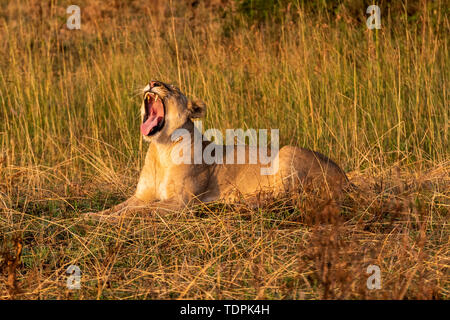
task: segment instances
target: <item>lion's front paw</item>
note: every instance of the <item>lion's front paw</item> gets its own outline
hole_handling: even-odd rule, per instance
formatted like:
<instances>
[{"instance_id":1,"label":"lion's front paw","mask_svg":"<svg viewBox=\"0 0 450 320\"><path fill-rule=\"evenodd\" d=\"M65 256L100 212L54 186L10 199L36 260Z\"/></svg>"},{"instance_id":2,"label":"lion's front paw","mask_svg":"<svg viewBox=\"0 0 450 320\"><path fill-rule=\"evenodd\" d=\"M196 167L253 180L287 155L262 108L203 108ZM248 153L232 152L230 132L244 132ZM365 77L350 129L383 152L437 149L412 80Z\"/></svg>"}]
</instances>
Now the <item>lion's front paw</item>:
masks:
<instances>
[{"instance_id":1,"label":"lion's front paw","mask_svg":"<svg viewBox=\"0 0 450 320\"><path fill-rule=\"evenodd\" d=\"M120 218L115 215L111 214L106 214L91 212L87 212L89 213L83 213L82 216L83 220L90 221L95 221L113 223L118 223Z\"/></svg>"}]
</instances>

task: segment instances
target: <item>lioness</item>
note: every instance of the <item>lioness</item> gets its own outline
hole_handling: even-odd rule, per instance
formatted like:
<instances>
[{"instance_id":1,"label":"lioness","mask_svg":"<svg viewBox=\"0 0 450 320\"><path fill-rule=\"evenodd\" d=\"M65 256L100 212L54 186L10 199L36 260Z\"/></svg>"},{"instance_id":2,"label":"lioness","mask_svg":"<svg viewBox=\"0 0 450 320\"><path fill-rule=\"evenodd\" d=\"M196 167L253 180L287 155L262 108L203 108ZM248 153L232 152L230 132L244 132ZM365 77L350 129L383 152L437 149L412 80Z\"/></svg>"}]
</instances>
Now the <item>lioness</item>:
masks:
<instances>
[{"instance_id":1,"label":"lioness","mask_svg":"<svg viewBox=\"0 0 450 320\"><path fill-rule=\"evenodd\" d=\"M348 180L344 172L332 161L320 153L291 146L285 146L270 156L278 163L268 175L261 170L267 166L258 161L252 164L249 158L251 147L246 146L236 150L231 146L220 146L204 138L193 123L193 119L202 117L206 111L206 106L202 101L189 99L175 86L158 81L151 81L143 91L143 100L141 110L142 122L139 128L144 139L150 143L136 190L133 196L124 202L110 209L97 213L89 213L91 217L101 219L111 215L116 216L134 209L152 208L156 210L167 209L175 210L196 202L208 202L216 200L234 201L238 199L251 200L266 192L275 195L308 186L320 187L334 197L338 197ZM218 151L214 163L208 163L195 161L195 144L199 142L194 136L200 136L200 153L208 149ZM229 163L226 159L236 159L240 152L246 152L244 164ZM185 151L190 151L186 161L180 162L174 156L182 156Z\"/></svg>"}]
</instances>

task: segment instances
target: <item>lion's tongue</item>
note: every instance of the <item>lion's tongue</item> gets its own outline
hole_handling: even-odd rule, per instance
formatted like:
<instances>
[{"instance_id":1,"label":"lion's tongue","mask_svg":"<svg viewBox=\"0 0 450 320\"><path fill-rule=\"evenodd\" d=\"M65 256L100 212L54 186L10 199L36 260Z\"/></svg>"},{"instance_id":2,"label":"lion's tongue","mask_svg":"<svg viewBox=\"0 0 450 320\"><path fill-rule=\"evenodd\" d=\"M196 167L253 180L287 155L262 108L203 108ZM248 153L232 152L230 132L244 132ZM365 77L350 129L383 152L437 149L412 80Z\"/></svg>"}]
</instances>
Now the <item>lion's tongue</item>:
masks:
<instances>
[{"instance_id":1,"label":"lion's tongue","mask_svg":"<svg viewBox=\"0 0 450 320\"><path fill-rule=\"evenodd\" d=\"M142 134L144 135L148 135L154 127L158 125L159 122L162 117L159 117L155 114L152 115L151 114L145 122L141 124L140 129Z\"/></svg>"},{"instance_id":2,"label":"lion's tongue","mask_svg":"<svg viewBox=\"0 0 450 320\"><path fill-rule=\"evenodd\" d=\"M155 127L163 120L164 116L164 108L161 101L160 100L155 102L150 106L149 115L147 120L141 124L140 129L142 134L144 135L148 135L154 127Z\"/></svg>"}]
</instances>

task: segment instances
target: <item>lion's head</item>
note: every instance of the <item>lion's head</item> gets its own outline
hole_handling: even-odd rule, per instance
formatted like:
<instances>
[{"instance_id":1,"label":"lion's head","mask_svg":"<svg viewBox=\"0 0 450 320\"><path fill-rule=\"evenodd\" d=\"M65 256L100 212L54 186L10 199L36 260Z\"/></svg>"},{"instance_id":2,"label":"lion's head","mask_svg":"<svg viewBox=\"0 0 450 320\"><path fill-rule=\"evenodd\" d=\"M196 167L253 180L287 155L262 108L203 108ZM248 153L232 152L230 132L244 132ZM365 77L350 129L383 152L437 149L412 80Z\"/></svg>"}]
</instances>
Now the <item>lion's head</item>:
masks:
<instances>
[{"instance_id":1,"label":"lion's head","mask_svg":"<svg viewBox=\"0 0 450 320\"><path fill-rule=\"evenodd\" d=\"M141 109L142 122L140 127L141 133L148 142L154 139L168 139L177 129L182 128L189 119L199 118L205 115L206 109L204 102L197 100L192 100L188 98L176 87L170 84L166 84L160 81L152 81L143 89L143 101Z\"/></svg>"}]
</instances>

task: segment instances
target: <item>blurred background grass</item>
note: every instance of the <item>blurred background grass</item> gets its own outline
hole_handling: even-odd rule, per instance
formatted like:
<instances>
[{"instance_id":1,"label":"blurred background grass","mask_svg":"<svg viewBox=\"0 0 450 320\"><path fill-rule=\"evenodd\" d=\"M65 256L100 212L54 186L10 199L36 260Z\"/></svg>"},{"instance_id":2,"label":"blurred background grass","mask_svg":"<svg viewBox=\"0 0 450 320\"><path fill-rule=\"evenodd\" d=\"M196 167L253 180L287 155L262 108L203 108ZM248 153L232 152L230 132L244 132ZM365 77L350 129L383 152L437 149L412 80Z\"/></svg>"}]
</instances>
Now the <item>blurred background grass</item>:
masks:
<instances>
[{"instance_id":1,"label":"blurred background grass","mask_svg":"<svg viewBox=\"0 0 450 320\"><path fill-rule=\"evenodd\" d=\"M310 5L288 1L245 1L177 2L171 7L160 2L125 1L105 4L99 1L82 1L82 30L67 30L66 23L65 2L43 1L7 2L2 5L0 76L1 146L9 164L24 165L49 165L72 158L81 147L99 155L105 152L105 142L120 151L110 155L117 164L141 160L142 154L139 144L139 89L151 79L159 79L176 84L189 94L202 98L209 104L205 127L224 128L279 128L282 144L292 143L322 151L338 161L348 170L368 166L375 158L377 163L428 161L443 161L448 154L448 78L450 69L448 55L448 9L438 2L409 5L416 11L408 13L407 7L398 4L393 12L388 4L382 6L382 30L367 30L364 6L345 1ZM79 169L89 170L90 164Z\"/></svg>"}]
</instances>

